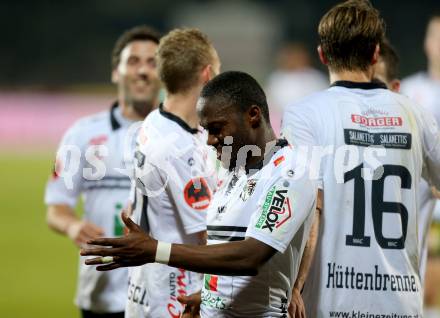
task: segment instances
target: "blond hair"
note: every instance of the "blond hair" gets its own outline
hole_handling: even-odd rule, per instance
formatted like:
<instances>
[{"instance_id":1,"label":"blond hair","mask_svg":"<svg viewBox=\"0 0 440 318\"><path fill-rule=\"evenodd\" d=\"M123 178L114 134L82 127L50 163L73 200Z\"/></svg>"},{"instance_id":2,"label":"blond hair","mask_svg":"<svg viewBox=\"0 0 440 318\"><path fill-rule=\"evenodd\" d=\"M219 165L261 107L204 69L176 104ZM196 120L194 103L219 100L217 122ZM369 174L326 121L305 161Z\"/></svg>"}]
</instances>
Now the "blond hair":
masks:
<instances>
[{"instance_id":1,"label":"blond hair","mask_svg":"<svg viewBox=\"0 0 440 318\"><path fill-rule=\"evenodd\" d=\"M214 62L214 48L206 35L199 30L194 28L184 28L182 29L175 29L171 31L160 40L159 46L156 54L159 77L164 84L167 91L173 94L186 91L197 83L199 73L203 68Z\"/></svg>"}]
</instances>

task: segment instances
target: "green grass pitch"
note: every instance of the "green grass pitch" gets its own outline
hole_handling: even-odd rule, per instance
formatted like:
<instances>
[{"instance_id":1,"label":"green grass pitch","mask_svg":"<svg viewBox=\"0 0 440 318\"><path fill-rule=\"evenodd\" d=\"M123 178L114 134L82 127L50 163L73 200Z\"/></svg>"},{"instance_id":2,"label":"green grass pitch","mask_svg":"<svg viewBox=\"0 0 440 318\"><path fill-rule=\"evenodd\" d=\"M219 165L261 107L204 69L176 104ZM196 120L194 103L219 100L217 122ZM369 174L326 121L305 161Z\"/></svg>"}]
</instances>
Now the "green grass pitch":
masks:
<instances>
[{"instance_id":1,"label":"green grass pitch","mask_svg":"<svg viewBox=\"0 0 440 318\"><path fill-rule=\"evenodd\" d=\"M78 250L69 240L50 231L46 225L45 218L45 207L43 201L45 184L51 171L52 159L51 155L13 155L2 153L0 157L0 174L1 180L0 202L1 206L0 273L0 316L7 318L20 318L24 317L45 318L62 318L79 317L79 313L73 303L77 272Z\"/></svg>"}]
</instances>

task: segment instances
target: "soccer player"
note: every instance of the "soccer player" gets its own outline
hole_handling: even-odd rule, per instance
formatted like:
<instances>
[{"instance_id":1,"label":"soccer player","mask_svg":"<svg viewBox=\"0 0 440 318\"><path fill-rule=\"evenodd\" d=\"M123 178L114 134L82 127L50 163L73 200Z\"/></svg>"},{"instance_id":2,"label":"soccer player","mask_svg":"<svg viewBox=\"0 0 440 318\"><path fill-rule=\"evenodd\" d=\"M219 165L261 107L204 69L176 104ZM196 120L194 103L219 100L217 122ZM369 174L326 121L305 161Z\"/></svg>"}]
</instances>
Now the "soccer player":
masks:
<instances>
[{"instance_id":1,"label":"soccer player","mask_svg":"<svg viewBox=\"0 0 440 318\"><path fill-rule=\"evenodd\" d=\"M374 66L374 73L373 78L385 83L388 88L392 91L398 93L400 90L399 65L399 58L393 46L386 40L380 44L380 49L379 58L377 62Z\"/></svg>"},{"instance_id":2,"label":"soccer player","mask_svg":"<svg viewBox=\"0 0 440 318\"><path fill-rule=\"evenodd\" d=\"M216 50L205 35L197 29L175 29L162 38L157 51L158 74L165 87L166 95L164 102L145 119L139 134L135 165L135 173L136 185L133 217L146 233L158 240L171 243L206 244L206 212L211 200L217 182L214 165L210 165L209 152L206 142L207 134L200 126L196 110L196 102L202 88L212 77L219 73L220 63ZM184 307L176 298L198 291L201 285L201 275L182 268L169 267L165 264L150 264L133 268L130 272L126 317L149 317L154 318L179 317Z\"/></svg>"},{"instance_id":3,"label":"soccer player","mask_svg":"<svg viewBox=\"0 0 440 318\"><path fill-rule=\"evenodd\" d=\"M88 240L103 236L119 236L123 234L123 225L119 216L122 208L126 205L130 187L130 177L122 174L117 169L125 169L132 166L132 162L123 160L134 156L124 156L124 147L130 144L127 135L130 125L143 119L158 103L160 84L156 69L155 54L159 41L159 33L145 26L139 26L131 29L122 34L116 43L112 53L112 82L117 85L118 98L109 110L80 120L66 132L59 147L59 154L53 176L47 185L45 199L47 206L47 223L51 229L69 237L79 247L83 246ZM76 305L81 309L83 317L124 317L125 302L127 290L127 270L120 270L110 273L100 273L90 269L81 260L76 297ZM84 199L85 216L81 220L75 213L76 200L82 195ZM66 176L66 171L72 171L70 181Z\"/></svg>"},{"instance_id":4,"label":"soccer player","mask_svg":"<svg viewBox=\"0 0 440 318\"><path fill-rule=\"evenodd\" d=\"M422 317L422 290L419 273L418 214L418 187L422 174L434 185L440 185L440 137L437 125L430 115L405 97L388 90L384 84L372 81L374 64L378 61L380 46L384 38L384 24L378 12L368 1L352 0L333 6L321 19L318 30L320 43L318 50L321 61L329 67L331 87L288 107L283 119L283 133L296 147L308 150L312 161L320 163L318 178L324 193L323 208L319 239L313 264L304 288L303 296L308 317L317 318L343 316L355 317L384 316L394 317L401 316Z\"/></svg>"},{"instance_id":5,"label":"soccer player","mask_svg":"<svg viewBox=\"0 0 440 318\"><path fill-rule=\"evenodd\" d=\"M89 242L103 247L82 249L82 255L97 255L104 256L88 260L87 264L101 264L109 260L113 263L99 266L97 270L109 270L124 266L131 266L143 263L160 262L181 268L205 273L201 299L201 317L287 317L287 307L313 217L317 190L316 184L310 180L305 164L301 166L295 150L283 139L277 140L270 125L268 108L265 95L261 87L250 75L240 72L226 72L217 76L204 87L198 102L198 108L202 126L208 130L208 144L214 147L223 166L228 169L213 199L208 212L208 246L199 246L180 244L169 244L150 238L124 214L123 219L130 231L126 237L114 239L97 239Z\"/></svg>"},{"instance_id":6,"label":"soccer player","mask_svg":"<svg viewBox=\"0 0 440 318\"><path fill-rule=\"evenodd\" d=\"M439 125L440 123L440 53L439 49L440 43L440 14L432 16L428 23L427 28L424 45L425 53L428 60L428 67L427 71L419 72L402 80L402 85L401 92L414 100L432 114ZM421 274L422 282L424 282L428 250L427 252L427 235L433 219L434 210L438 210L440 204L438 200L431 190L426 182L422 181L420 190L421 202L421 214L420 231L426 235L422 241ZM427 307L431 299L436 297L430 297L436 294L435 291L437 287L432 285L432 281L426 280L426 294ZM433 270L439 271L439 269L432 266ZM434 219L434 223L439 221Z\"/></svg>"}]
</instances>

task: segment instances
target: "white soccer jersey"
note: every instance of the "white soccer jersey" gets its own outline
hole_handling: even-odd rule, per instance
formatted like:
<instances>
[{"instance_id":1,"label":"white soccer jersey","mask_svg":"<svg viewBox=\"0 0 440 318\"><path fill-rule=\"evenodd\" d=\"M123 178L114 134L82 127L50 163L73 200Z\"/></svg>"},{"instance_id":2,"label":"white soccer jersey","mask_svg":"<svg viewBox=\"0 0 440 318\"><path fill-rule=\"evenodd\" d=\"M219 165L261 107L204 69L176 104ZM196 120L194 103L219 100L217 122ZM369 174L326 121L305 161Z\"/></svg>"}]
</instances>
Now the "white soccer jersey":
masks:
<instances>
[{"instance_id":1,"label":"white soccer jersey","mask_svg":"<svg viewBox=\"0 0 440 318\"><path fill-rule=\"evenodd\" d=\"M119 236L123 234L123 224L120 218L121 209L126 205L130 187L130 179L128 175L121 173L121 168L132 172L132 155L124 157L124 149L133 148L133 143L129 136L128 129L133 122L123 118L119 109L115 103L110 112L106 111L80 120L66 132L59 147L56 166L59 176L54 172L52 179L47 183L45 198L45 203L49 205L56 204L66 204L74 208L81 194L84 202L84 218L105 230L104 236L109 237ZM124 311L127 288L127 269L120 269L110 272L99 272L93 267L84 265L85 258L81 257L80 261L76 299L76 303L80 308L97 312L119 312Z\"/></svg>"},{"instance_id":2,"label":"white soccer jersey","mask_svg":"<svg viewBox=\"0 0 440 318\"><path fill-rule=\"evenodd\" d=\"M402 93L419 104L432 114L436 120L438 125L440 124L440 82L430 78L428 74L424 72L420 72L409 77L403 80L401 86L401 93ZM428 248L427 239L435 205L437 200L434 197L428 184L425 180L422 180L420 186L420 200L419 237L421 250L420 267L420 272L422 284L425 278L426 265L428 252Z\"/></svg>"},{"instance_id":3,"label":"white soccer jersey","mask_svg":"<svg viewBox=\"0 0 440 318\"><path fill-rule=\"evenodd\" d=\"M162 104L158 110L151 112L144 122L138 136L138 149L135 155L135 170L136 188L133 219L155 239L171 243L198 244L198 232L206 231L206 212L211 200L216 180L214 170L209 164L206 132L201 129L192 129L186 123L176 116L163 110ZM190 294L199 290L201 285L201 275L184 270L154 263L134 268L130 271L130 277L126 317L150 317L154 318L171 317L179 317L184 308L177 300L177 296Z\"/></svg>"},{"instance_id":4,"label":"white soccer jersey","mask_svg":"<svg viewBox=\"0 0 440 318\"><path fill-rule=\"evenodd\" d=\"M421 175L430 176L433 184L440 185L440 139L437 125L431 116L404 96L386 90L384 85L376 83L358 83L339 81L327 90L313 95L287 108L283 121L283 133L294 145L309 150L310 146L317 146L326 149L321 154L327 153L321 161L319 177L324 191L323 214L315 258L306 283L303 296L306 306L308 317L323 318L340 316L357 317L372 315L422 317L422 293L419 274L418 213L417 200ZM312 159L312 163L320 162ZM315 148L316 155L319 149Z\"/></svg>"},{"instance_id":5,"label":"white soccer jersey","mask_svg":"<svg viewBox=\"0 0 440 318\"><path fill-rule=\"evenodd\" d=\"M247 175L243 170L239 172L229 172L221 184L208 211L208 244L215 244L243 240L247 237L252 237L272 247L278 251L259 271L258 276L233 276L205 275L202 293L201 316L221 318L232 317L287 317L287 309L291 296L291 291L299 269L300 261L309 232L314 211L317 188L315 184L308 179L308 174L297 175L295 153L284 139L277 146L286 146L276 152L261 170Z\"/></svg>"}]
</instances>

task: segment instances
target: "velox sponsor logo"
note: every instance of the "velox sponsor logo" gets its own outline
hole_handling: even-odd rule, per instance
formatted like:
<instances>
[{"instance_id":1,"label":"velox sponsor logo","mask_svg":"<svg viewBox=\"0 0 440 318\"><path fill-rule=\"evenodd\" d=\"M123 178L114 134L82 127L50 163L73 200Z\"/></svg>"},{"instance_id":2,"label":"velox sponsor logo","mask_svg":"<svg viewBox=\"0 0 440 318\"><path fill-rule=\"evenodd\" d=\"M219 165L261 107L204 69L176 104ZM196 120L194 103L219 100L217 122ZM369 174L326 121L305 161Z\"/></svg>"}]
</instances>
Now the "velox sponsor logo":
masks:
<instances>
[{"instance_id":1,"label":"velox sponsor logo","mask_svg":"<svg viewBox=\"0 0 440 318\"><path fill-rule=\"evenodd\" d=\"M262 212L258 221L255 228L262 229L267 229L271 232L273 232L274 228L278 228L282 226L287 220L291 218L292 214L290 201L288 197L287 198L288 189L284 187L274 186L269 190L266 196L265 201L262 208Z\"/></svg>"},{"instance_id":2,"label":"velox sponsor logo","mask_svg":"<svg viewBox=\"0 0 440 318\"><path fill-rule=\"evenodd\" d=\"M352 122L359 125L369 127L383 127L402 126L402 118L400 117L370 117L354 114L352 114L351 117Z\"/></svg>"},{"instance_id":3,"label":"velox sponsor logo","mask_svg":"<svg viewBox=\"0 0 440 318\"><path fill-rule=\"evenodd\" d=\"M180 318L181 314L182 305L177 301L177 296L186 296L186 271L183 269L178 269L178 274L172 271L169 275L170 283L169 281L170 287L170 298L167 307L168 312L170 317L175 318Z\"/></svg>"}]
</instances>

